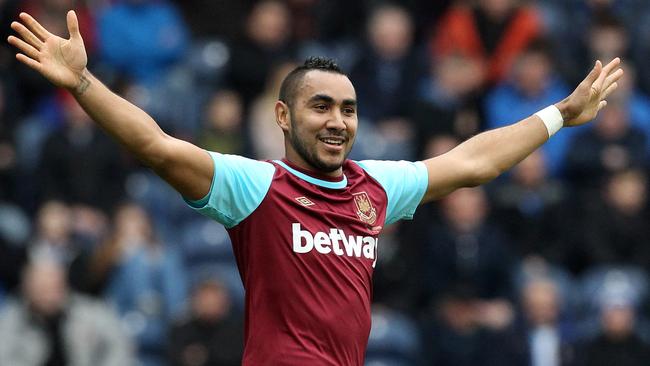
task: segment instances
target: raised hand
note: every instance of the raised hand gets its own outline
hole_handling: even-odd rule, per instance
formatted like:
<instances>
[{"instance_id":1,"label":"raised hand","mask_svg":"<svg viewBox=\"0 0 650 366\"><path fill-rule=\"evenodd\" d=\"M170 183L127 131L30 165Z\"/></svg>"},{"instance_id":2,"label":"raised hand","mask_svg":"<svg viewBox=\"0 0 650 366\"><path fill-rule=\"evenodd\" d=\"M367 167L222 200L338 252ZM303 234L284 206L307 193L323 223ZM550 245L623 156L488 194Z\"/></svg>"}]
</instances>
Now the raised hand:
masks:
<instances>
[{"instance_id":1,"label":"raised hand","mask_svg":"<svg viewBox=\"0 0 650 366\"><path fill-rule=\"evenodd\" d=\"M617 82L623 74L623 70L619 67L620 63L620 59L616 58L603 67L601 61L596 61L594 68L578 86L571 95L556 105L561 112L564 119L564 126L575 126L583 124L595 118L598 112L607 105L606 99L618 86Z\"/></svg>"},{"instance_id":2,"label":"raised hand","mask_svg":"<svg viewBox=\"0 0 650 366\"><path fill-rule=\"evenodd\" d=\"M64 39L49 32L31 16L26 13L19 14L20 22L12 22L11 27L20 37L8 36L8 42L20 50L16 55L17 59L40 73L51 82L57 86L82 92L86 84L83 74L87 64L87 55L79 29L78 21L74 11L68 11L67 16L67 23L70 39Z\"/></svg>"}]
</instances>

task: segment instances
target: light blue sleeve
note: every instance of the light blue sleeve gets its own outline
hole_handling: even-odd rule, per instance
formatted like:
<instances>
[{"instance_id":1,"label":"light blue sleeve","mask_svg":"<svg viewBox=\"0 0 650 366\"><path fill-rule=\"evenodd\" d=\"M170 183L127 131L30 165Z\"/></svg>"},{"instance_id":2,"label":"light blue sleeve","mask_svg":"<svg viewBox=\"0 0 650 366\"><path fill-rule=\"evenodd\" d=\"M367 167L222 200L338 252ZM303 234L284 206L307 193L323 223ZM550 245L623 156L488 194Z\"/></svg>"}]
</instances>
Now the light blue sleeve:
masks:
<instances>
[{"instance_id":1,"label":"light blue sleeve","mask_svg":"<svg viewBox=\"0 0 650 366\"><path fill-rule=\"evenodd\" d=\"M390 224L402 219L411 219L422 199L428 186L428 174L426 166L422 162L392 161L365 160L357 162L368 174L380 183L387 195L388 199L388 204L385 223Z\"/></svg>"},{"instance_id":2,"label":"light blue sleeve","mask_svg":"<svg viewBox=\"0 0 650 366\"><path fill-rule=\"evenodd\" d=\"M227 228L234 227L251 214L260 204L269 190L275 170L274 166L270 163L255 160L235 155L231 155L209 152L214 162L214 174L209 192L206 196L199 200L194 201L185 199L188 205L200 213L221 223Z\"/></svg>"}]
</instances>

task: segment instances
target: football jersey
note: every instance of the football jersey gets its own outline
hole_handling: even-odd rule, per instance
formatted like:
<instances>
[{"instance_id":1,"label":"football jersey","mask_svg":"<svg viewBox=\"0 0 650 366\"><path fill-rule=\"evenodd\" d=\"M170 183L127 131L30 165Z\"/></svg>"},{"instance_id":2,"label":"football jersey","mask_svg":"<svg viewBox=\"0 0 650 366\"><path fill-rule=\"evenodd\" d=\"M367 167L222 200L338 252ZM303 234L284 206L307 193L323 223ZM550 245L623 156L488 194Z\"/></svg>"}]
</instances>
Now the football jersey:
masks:
<instances>
[{"instance_id":1,"label":"football jersey","mask_svg":"<svg viewBox=\"0 0 650 366\"><path fill-rule=\"evenodd\" d=\"M381 246L377 238L385 225L404 218L411 218L427 187L427 171L423 163L380 161L344 161L342 176L334 178L302 169L285 160L263 162L237 156L210 153L216 166L210 193L200 201L187 201L196 210L224 224L229 233L240 274L245 290L245 347L242 365L363 365L371 323L372 275Z\"/></svg>"}]
</instances>

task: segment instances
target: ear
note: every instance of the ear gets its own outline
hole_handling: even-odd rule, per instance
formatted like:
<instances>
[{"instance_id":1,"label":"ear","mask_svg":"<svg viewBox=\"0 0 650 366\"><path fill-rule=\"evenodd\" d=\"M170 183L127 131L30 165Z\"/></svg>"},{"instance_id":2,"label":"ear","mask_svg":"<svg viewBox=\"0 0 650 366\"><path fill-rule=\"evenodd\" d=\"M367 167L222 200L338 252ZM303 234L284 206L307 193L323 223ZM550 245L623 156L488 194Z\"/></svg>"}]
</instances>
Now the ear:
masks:
<instances>
[{"instance_id":1,"label":"ear","mask_svg":"<svg viewBox=\"0 0 650 366\"><path fill-rule=\"evenodd\" d=\"M278 100L275 105L275 110L276 122L284 132L288 132L290 129L291 119L290 114L290 110L288 105L282 101Z\"/></svg>"}]
</instances>

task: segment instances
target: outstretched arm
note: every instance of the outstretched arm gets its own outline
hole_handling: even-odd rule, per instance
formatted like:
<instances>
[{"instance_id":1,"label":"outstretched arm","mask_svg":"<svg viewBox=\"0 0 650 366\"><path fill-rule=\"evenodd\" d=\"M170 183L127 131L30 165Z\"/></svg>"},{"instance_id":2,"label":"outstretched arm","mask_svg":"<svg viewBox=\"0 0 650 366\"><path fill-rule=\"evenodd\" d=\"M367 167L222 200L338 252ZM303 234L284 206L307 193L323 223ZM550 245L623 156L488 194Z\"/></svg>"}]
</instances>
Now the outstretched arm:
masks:
<instances>
[{"instance_id":1,"label":"outstretched arm","mask_svg":"<svg viewBox=\"0 0 650 366\"><path fill-rule=\"evenodd\" d=\"M422 203L439 198L459 188L479 185L490 181L522 160L549 139L549 130L540 116L534 115L511 125L482 133L466 141L447 153L424 161L428 171L428 187ZM607 103L605 99L616 89L618 80L624 72L619 68L620 60L616 58L604 67L598 60L593 69L570 96L555 105L562 117L564 126L575 126L583 124L595 118L599 110L605 107Z\"/></svg>"},{"instance_id":2,"label":"outstretched arm","mask_svg":"<svg viewBox=\"0 0 650 366\"><path fill-rule=\"evenodd\" d=\"M213 174L213 163L209 155L201 149L189 143L172 137L164 133L150 116L134 105L112 92L87 70L87 57L75 12L71 11L67 13L67 22L70 38L64 39L50 33L28 14L20 13L20 22L12 22L11 27L20 37L10 36L7 41L21 51L15 57L20 61L37 71L54 84L69 90L84 109L98 125L146 165L151 168L184 196L190 199L199 199L208 194Z\"/></svg>"}]
</instances>

